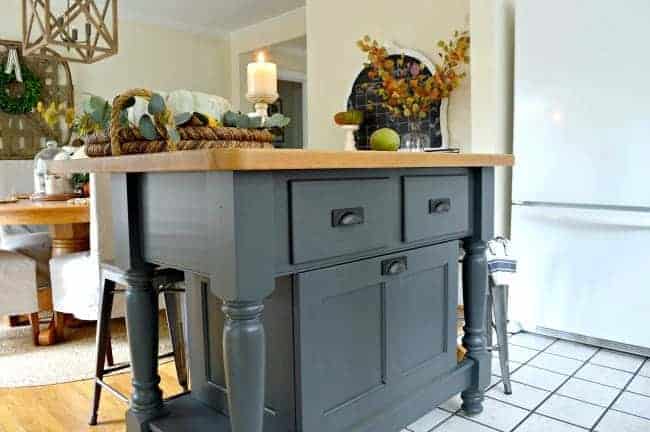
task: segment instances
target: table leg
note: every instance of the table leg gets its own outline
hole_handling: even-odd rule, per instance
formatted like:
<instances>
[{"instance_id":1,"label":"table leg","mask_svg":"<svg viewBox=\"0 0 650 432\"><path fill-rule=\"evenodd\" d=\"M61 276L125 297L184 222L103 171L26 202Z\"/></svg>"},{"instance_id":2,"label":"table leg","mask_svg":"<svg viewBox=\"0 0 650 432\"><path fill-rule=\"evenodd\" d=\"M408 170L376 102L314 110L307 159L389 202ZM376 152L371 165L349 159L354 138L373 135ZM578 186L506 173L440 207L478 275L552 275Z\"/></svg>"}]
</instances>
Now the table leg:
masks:
<instances>
[{"instance_id":1,"label":"table leg","mask_svg":"<svg viewBox=\"0 0 650 432\"><path fill-rule=\"evenodd\" d=\"M469 415L479 414L483 409L482 405L485 389L489 385L490 375L490 356L486 346L485 330L487 301L488 275L486 253L486 242L479 240L471 240L467 246L463 266L463 291L465 318L463 345L467 350L467 357L476 362L472 385L460 395L463 401L462 408Z\"/></svg>"},{"instance_id":2,"label":"table leg","mask_svg":"<svg viewBox=\"0 0 650 432\"><path fill-rule=\"evenodd\" d=\"M52 256L59 256L89 250L89 224L85 223L77 224L62 224L50 226L50 234L52 238ZM44 342L50 340L64 341L65 319L65 314L55 311L53 319L54 324L44 331L46 334L42 340ZM52 331L55 332L55 338L47 334Z\"/></svg>"},{"instance_id":3,"label":"table leg","mask_svg":"<svg viewBox=\"0 0 650 432\"><path fill-rule=\"evenodd\" d=\"M162 392L159 386L160 378L158 370L159 333L158 292L152 284L152 272L147 269L132 269L127 272L125 277L127 282L126 297L126 321L132 372L132 392L130 406L126 416L128 432L149 432L148 422L166 414L162 399Z\"/></svg>"},{"instance_id":4,"label":"table leg","mask_svg":"<svg viewBox=\"0 0 650 432\"><path fill-rule=\"evenodd\" d=\"M68 224L50 225L50 232L52 239L52 256L59 256L77 252L85 251L89 250L89 223L80 223L78 224Z\"/></svg>"},{"instance_id":5,"label":"table leg","mask_svg":"<svg viewBox=\"0 0 650 432\"><path fill-rule=\"evenodd\" d=\"M231 432L262 432L264 408L266 360L265 334L262 318L263 306L261 302L225 302L222 308L226 318L223 332L224 360L231 427Z\"/></svg>"}]
</instances>

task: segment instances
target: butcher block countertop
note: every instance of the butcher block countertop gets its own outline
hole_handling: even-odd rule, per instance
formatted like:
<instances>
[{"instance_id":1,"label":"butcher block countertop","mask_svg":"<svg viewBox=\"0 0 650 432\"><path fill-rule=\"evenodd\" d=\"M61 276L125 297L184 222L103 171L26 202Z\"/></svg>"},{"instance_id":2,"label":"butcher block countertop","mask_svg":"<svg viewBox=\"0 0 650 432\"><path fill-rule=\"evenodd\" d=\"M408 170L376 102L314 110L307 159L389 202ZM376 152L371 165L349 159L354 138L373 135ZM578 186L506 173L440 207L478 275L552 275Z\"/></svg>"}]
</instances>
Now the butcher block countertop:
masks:
<instances>
[{"instance_id":1,"label":"butcher block countertop","mask_svg":"<svg viewBox=\"0 0 650 432\"><path fill-rule=\"evenodd\" d=\"M193 171L254 171L287 170L356 169L387 168L467 167L510 166L514 165L514 156L503 154L443 153L413 153L362 151L357 152L284 149L214 149L121 156L50 162L48 166L50 171L58 173L83 172L170 172Z\"/></svg>"}]
</instances>

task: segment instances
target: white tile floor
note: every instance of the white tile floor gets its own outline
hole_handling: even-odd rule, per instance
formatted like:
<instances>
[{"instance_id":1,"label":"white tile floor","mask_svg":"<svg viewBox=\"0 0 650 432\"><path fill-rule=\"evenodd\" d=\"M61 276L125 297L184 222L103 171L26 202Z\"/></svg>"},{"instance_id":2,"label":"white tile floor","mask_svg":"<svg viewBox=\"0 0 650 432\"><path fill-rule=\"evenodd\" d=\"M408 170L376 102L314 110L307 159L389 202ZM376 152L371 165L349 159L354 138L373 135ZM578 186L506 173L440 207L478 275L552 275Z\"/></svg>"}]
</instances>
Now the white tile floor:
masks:
<instances>
[{"instance_id":1,"label":"white tile floor","mask_svg":"<svg viewBox=\"0 0 650 432\"><path fill-rule=\"evenodd\" d=\"M401 432L566 432L592 431L597 432L650 432L650 359L522 332L510 338L510 347L513 395L505 395L499 376L498 357L494 355L492 384L486 394L483 413L467 418L460 409L462 399L457 395L416 422L406 427Z\"/></svg>"}]
</instances>

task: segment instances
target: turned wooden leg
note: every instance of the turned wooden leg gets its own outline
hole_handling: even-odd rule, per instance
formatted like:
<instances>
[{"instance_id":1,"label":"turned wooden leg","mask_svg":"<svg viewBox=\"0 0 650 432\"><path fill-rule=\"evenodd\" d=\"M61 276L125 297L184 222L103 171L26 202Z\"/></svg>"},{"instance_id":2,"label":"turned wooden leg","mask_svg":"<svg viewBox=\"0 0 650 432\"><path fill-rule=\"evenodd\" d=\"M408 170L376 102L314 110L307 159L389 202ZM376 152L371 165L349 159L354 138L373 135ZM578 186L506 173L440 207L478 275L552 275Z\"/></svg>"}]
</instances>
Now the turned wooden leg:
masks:
<instances>
[{"instance_id":1,"label":"turned wooden leg","mask_svg":"<svg viewBox=\"0 0 650 432\"><path fill-rule=\"evenodd\" d=\"M222 308L226 318L223 333L224 363L228 393L229 412L232 432L262 432L263 428L264 399L265 391L265 334L262 319L263 303L259 302L225 302Z\"/></svg>"},{"instance_id":2,"label":"turned wooden leg","mask_svg":"<svg viewBox=\"0 0 650 432\"><path fill-rule=\"evenodd\" d=\"M53 321L54 321L55 336L57 341L64 341L65 335L64 333L65 329L65 314L63 313L54 311Z\"/></svg>"},{"instance_id":3,"label":"turned wooden leg","mask_svg":"<svg viewBox=\"0 0 650 432\"><path fill-rule=\"evenodd\" d=\"M461 393L463 402L462 408L469 415L479 414L483 409L482 405L485 390L489 384L490 378L490 356L486 346L485 329L487 302L488 274L486 253L486 242L478 240L472 240L465 246L466 252L463 265L463 289L465 320L463 345L467 350L467 357L476 362L471 387Z\"/></svg>"},{"instance_id":4,"label":"turned wooden leg","mask_svg":"<svg viewBox=\"0 0 650 432\"><path fill-rule=\"evenodd\" d=\"M81 223L77 224L68 224L50 225L50 234L52 238L52 256L58 256L89 250L89 224L85 223Z\"/></svg>"},{"instance_id":5,"label":"turned wooden leg","mask_svg":"<svg viewBox=\"0 0 650 432\"><path fill-rule=\"evenodd\" d=\"M54 319L52 319L46 329L39 331L38 341L39 339L39 345L44 346L54 345L56 341Z\"/></svg>"},{"instance_id":6,"label":"turned wooden leg","mask_svg":"<svg viewBox=\"0 0 650 432\"><path fill-rule=\"evenodd\" d=\"M38 346L39 344L40 322L38 313L37 312L35 313L31 313L30 315L30 319L32 331L33 342L35 346Z\"/></svg>"},{"instance_id":7,"label":"turned wooden leg","mask_svg":"<svg viewBox=\"0 0 650 432\"><path fill-rule=\"evenodd\" d=\"M127 272L125 277L127 282L126 297L126 320L132 372L132 391L130 407L127 413L126 421L128 432L149 432L148 422L166 414L162 399L162 392L159 386L160 380L158 371L159 331L158 298L158 292L154 287L152 281L152 272L148 269L132 269Z\"/></svg>"}]
</instances>

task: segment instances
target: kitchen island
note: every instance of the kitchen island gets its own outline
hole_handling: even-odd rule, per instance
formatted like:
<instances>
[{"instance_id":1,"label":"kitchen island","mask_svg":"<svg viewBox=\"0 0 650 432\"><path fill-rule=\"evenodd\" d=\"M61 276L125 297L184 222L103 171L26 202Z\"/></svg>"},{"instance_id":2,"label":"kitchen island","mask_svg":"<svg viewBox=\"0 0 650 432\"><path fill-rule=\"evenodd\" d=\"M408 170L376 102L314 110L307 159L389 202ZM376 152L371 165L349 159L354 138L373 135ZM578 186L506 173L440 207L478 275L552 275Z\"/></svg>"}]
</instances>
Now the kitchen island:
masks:
<instances>
[{"instance_id":1,"label":"kitchen island","mask_svg":"<svg viewBox=\"0 0 650 432\"><path fill-rule=\"evenodd\" d=\"M228 432L396 432L460 391L467 414L479 414L490 377L490 359L485 340L487 273L485 243L493 236L494 167L513 165L510 155L442 154L284 150L208 150L92 159L51 163L51 171L111 173L116 264L127 270L127 324L133 368L133 391L127 422L128 432ZM189 329L191 392L163 402L157 369L158 339L158 294L151 282L151 264L185 270ZM460 246L465 249L462 277L466 327L463 342L468 354L460 364L456 359L456 311Z\"/></svg>"}]
</instances>

